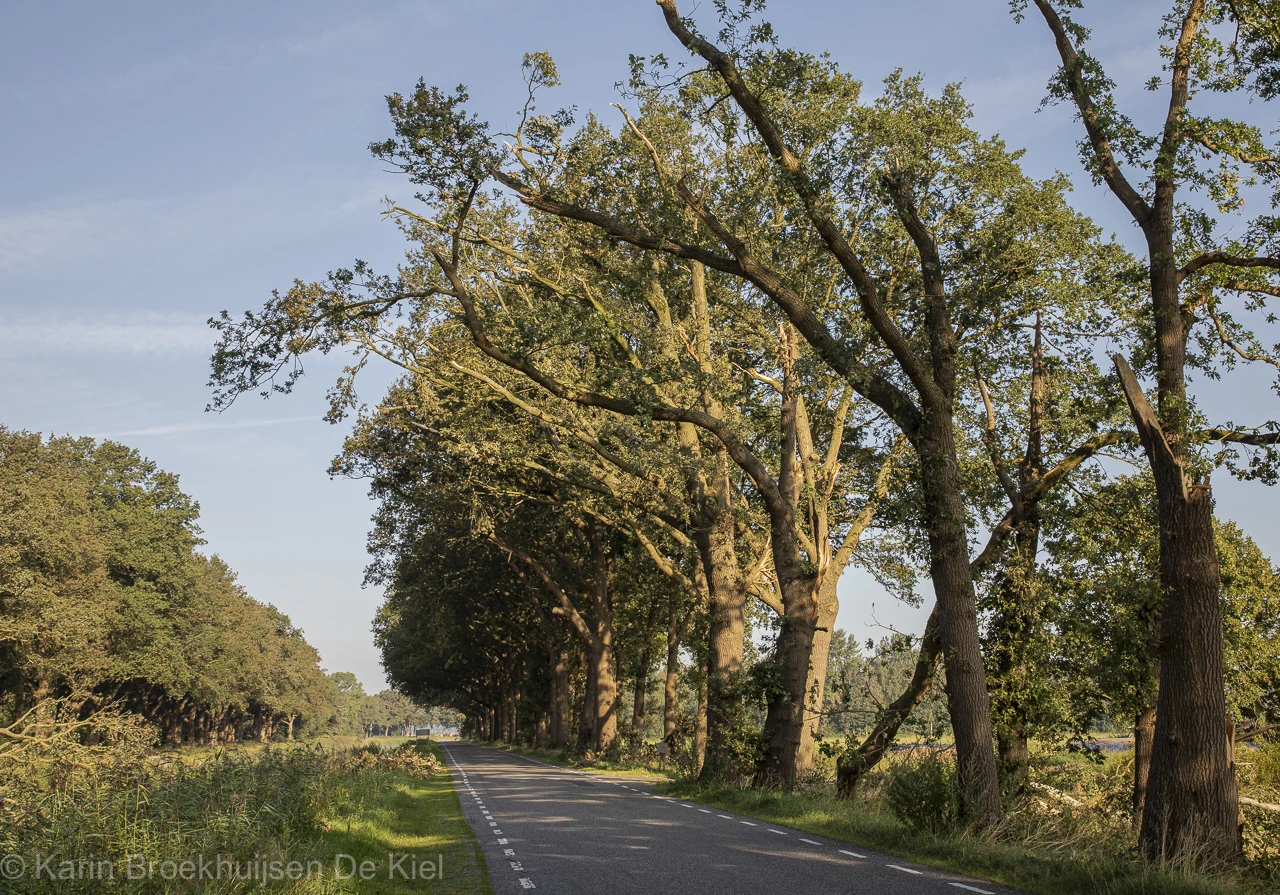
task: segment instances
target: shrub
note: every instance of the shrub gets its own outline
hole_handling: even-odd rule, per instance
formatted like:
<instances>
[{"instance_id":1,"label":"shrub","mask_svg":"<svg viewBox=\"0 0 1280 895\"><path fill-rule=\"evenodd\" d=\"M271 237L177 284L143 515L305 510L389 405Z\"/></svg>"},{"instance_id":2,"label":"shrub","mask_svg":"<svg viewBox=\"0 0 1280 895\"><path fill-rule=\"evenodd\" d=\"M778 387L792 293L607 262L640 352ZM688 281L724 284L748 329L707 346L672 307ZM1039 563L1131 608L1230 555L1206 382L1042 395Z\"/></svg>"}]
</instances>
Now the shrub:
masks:
<instances>
[{"instance_id":1,"label":"shrub","mask_svg":"<svg viewBox=\"0 0 1280 895\"><path fill-rule=\"evenodd\" d=\"M950 756L934 749L922 748L913 750L897 761L889 771L885 797L890 809L899 820L915 828L940 834L955 829L959 819L959 788L954 762Z\"/></svg>"}]
</instances>

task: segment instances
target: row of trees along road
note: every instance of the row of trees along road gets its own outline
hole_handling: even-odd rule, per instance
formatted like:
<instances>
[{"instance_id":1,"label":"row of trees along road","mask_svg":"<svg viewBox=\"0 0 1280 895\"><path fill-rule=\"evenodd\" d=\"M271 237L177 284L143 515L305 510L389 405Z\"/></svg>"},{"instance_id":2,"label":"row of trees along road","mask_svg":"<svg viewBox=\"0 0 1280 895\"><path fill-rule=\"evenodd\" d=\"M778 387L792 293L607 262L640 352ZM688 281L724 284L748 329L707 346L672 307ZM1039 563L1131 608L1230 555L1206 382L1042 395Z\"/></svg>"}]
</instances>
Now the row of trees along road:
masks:
<instances>
[{"instance_id":1,"label":"row of trees along road","mask_svg":"<svg viewBox=\"0 0 1280 895\"><path fill-rule=\"evenodd\" d=\"M1261 4L1179 2L1166 20L1168 121L1148 137L1121 114L1070 3L1035 2L1060 54L1050 98L1074 104L1084 128L1085 167L1132 211L1150 251L1135 258L1070 206L1065 175L1037 181L1022 172L1019 152L976 132L957 86L930 93L919 78L893 73L873 100L829 59L782 48L755 4L718 4L720 33L710 40L668 0L659 9L688 62L633 56L612 127L601 117L538 108L559 77L547 53L526 56L527 102L509 132L497 132L467 110L468 95L426 86L388 97L395 136L370 148L409 176L420 204L388 208L411 245L405 264L388 276L362 263L290 289L241 319L222 313L211 381L219 409L246 391L289 391L308 352L353 351L356 359L331 392L333 420L360 406L354 380L370 359L396 364L405 374L378 406L362 411L335 471L368 477L381 502L369 575L389 593L376 628L392 677L409 692L451 699L485 735L511 737L524 717L551 743L616 748L623 672L634 680L631 735L639 736L650 671L665 644L664 736L675 733L681 648L695 660L703 777L789 784L813 764L841 573L855 562L906 595L926 576L935 600L908 683L839 759L839 784L846 793L879 760L942 666L966 817L989 824L1025 777L1029 737L1045 731L1062 600L1065 554L1042 569L1042 531L1058 530L1106 477L1092 461L1100 452L1151 471L1158 523L1157 634L1131 645L1149 665L1157 698L1140 841L1148 855L1239 852L1219 581L1207 473L1217 466L1271 480L1273 432L1216 423L1186 393L1189 367L1214 376L1242 361L1277 363L1245 326L1274 285L1273 218L1261 214L1230 238L1216 228L1276 166L1255 125L1191 115L1189 96L1274 91L1275 14ZM748 628L777 630L767 655L756 657ZM1265 727L1266 700L1239 707L1252 728ZM747 748L755 700L763 700L760 737ZM1154 379L1157 408L1145 399L1139 375Z\"/></svg>"},{"instance_id":2,"label":"row of trees along road","mask_svg":"<svg viewBox=\"0 0 1280 895\"><path fill-rule=\"evenodd\" d=\"M376 736L413 736L418 727L430 727L437 735L442 729L458 727L460 720L457 712L446 707L423 708L402 693L387 688L372 695L366 693L357 677L352 672L333 672L328 675L336 693L330 730L337 735Z\"/></svg>"},{"instance_id":3,"label":"row of trees along road","mask_svg":"<svg viewBox=\"0 0 1280 895\"><path fill-rule=\"evenodd\" d=\"M333 719L339 692L319 668L319 655L284 614L247 596L223 560L199 554L198 505L178 488L178 480L123 444L89 439L52 438L0 428L0 723L15 737L13 724L26 716L20 728L39 736L62 700L83 718L106 705L138 713L156 725L165 744L208 744L326 732Z\"/></svg>"}]
</instances>

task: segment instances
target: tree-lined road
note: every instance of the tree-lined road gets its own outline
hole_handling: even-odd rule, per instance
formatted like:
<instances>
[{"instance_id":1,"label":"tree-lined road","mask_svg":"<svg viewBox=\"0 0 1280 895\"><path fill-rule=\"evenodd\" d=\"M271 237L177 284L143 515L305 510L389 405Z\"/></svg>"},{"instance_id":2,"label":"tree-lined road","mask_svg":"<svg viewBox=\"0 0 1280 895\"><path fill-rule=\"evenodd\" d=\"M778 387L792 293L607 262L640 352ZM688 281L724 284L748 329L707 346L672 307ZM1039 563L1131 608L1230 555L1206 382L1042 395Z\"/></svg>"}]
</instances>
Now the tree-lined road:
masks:
<instances>
[{"instance_id":1,"label":"tree-lined road","mask_svg":"<svg viewBox=\"0 0 1280 895\"><path fill-rule=\"evenodd\" d=\"M486 747L455 742L444 746L466 817L484 851L495 893L535 890L576 895L652 895L681 892L776 895L780 892L883 895L960 895L965 892L1011 895L1016 890L951 874L887 855L773 824L666 797L639 781L560 768Z\"/></svg>"}]
</instances>

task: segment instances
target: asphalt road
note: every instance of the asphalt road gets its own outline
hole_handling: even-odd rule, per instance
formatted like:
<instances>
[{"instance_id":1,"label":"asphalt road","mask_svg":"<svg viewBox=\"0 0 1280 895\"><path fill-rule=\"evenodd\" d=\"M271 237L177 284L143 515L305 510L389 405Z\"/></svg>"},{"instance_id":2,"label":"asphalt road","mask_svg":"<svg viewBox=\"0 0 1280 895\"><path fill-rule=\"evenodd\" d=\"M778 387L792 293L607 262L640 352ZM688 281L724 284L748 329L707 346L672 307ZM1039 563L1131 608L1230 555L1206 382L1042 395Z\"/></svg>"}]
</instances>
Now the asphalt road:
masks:
<instances>
[{"instance_id":1,"label":"asphalt road","mask_svg":"<svg viewBox=\"0 0 1280 895\"><path fill-rule=\"evenodd\" d=\"M649 895L676 893L739 895L961 895L965 892L1016 895L1016 890L959 876L845 843L664 796L643 783L624 778L565 769L475 744L443 743L466 816L484 852L496 895L532 890L569 895Z\"/></svg>"}]
</instances>

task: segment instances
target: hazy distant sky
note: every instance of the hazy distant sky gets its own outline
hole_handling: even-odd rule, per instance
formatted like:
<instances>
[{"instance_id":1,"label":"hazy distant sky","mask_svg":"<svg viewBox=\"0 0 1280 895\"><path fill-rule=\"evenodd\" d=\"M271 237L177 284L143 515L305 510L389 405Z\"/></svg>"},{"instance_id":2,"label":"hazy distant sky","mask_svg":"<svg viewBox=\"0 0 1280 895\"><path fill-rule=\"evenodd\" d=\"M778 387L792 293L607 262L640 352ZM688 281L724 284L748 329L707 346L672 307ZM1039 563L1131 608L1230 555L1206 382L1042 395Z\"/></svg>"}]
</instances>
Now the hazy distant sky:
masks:
<instances>
[{"instance_id":1,"label":"hazy distant sky","mask_svg":"<svg viewBox=\"0 0 1280 895\"><path fill-rule=\"evenodd\" d=\"M352 670L374 690L384 683L368 627L381 594L361 588L370 505L361 482L328 480L326 469L345 431L320 422L324 392L340 364L314 361L296 394L267 402L245 398L224 416L205 414L210 314L254 308L294 278L315 278L358 257L388 268L403 251L397 231L379 219L381 197L411 198L409 186L368 156L366 145L390 134L383 95L410 89L418 77L442 86L469 85L476 109L495 124L506 124L519 106L521 54L550 49L565 83L554 100L615 119L613 85L627 74L627 53L681 55L651 0L435 3L311 2L94 2L7 3L0 40L0 424L13 428L120 439L181 476L184 487L200 501L207 548L224 556L256 598L276 604L307 632L330 670ZM1077 204L1131 243L1133 231L1112 200L1079 175L1076 126L1063 108L1036 113L1054 58L1041 21L1013 24L1006 0L899 0L892 2L774 0L768 13L784 43L826 51L873 89L892 68L925 72L932 87L963 79L980 129L1027 149L1026 167L1036 176L1066 170L1078 183ZM1161 4L1107 0L1113 31L1096 33L1093 48L1122 83L1138 84L1158 71L1155 31ZM880 635L870 618L918 631L923 613L895 603L863 575L848 575L839 623L861 639ZM1280 555L1280 538L1263 507L1275 494L1219 479L1219 513L1239 520L1273 556ZM1277 416L1263 376L1249 376L1250 389L1217 386L1237 422ZM364 381L363 396L375 400L391 376L376 368ZM1135 91L1122 97L1137 113L1152 112L1150 95ZM709 28L712 3L695 13Z\"/></svg>"}]
</instances>

